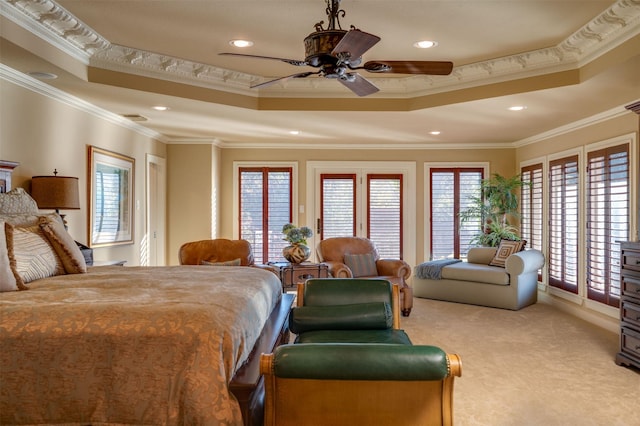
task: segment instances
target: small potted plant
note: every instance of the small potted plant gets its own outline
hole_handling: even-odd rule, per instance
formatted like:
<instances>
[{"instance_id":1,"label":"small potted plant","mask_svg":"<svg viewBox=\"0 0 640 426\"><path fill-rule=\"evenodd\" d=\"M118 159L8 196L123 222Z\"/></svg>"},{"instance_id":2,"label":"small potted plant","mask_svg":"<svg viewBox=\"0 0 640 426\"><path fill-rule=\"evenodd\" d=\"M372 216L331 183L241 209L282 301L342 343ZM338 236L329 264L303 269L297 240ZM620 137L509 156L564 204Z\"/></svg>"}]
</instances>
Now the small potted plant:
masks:
<instances>
[{"instance_id":1,"label":"small potted plant","mask_svg":"<svg viewBox=\"0 0 640 426\"><path fill-rule=\"evenodd\" d=\"M292 263L299 263L303 262L309 258L311 251L307 244L307 238L310 238L313 234L312 230L307 226L298 227L291 223L286 223L282 229L282 233L285 235L284 240L290 243L288 246L283 249L283 257L288 261Z\"/></svg>"}]
</instances>

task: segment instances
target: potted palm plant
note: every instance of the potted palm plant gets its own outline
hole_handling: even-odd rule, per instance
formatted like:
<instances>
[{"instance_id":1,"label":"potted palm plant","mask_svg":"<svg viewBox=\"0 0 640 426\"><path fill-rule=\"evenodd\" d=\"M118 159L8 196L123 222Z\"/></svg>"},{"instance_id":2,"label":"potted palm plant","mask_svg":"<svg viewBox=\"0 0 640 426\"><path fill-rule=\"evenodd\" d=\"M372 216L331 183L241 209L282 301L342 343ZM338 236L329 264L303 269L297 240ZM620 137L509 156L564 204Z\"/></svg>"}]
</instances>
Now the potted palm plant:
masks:
<instances>
[{"instance_id":1,"label":"potted palm plant","mask_svg":"<svg viewBox=\"0 0 640 426\"><path fill-rule=\"evenodd\" d=\"M519 229L510 222L519 216L518 211L518 197L515 191L528 183L522 181L520 174L507 178L495 173L488 179L484 179L481 183L481 196L472 198L472 205L460 213L460 218L463 223L472 219L480 219L481 228L476 236L470 242L482 246L497 247L502 239L515 240L520 240Z\"/></svg>"}]
</instances>

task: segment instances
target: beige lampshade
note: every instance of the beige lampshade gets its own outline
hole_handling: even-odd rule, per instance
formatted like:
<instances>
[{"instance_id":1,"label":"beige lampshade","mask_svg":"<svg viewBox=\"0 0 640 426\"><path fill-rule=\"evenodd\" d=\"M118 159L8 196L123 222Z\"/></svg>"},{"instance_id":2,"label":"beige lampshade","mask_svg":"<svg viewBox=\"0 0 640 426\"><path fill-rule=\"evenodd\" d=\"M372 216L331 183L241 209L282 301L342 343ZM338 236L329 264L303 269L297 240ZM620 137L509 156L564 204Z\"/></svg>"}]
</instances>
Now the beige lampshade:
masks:
<instances>
[{"instance_id":1,"label":"beige lampshade","mask_svg":"<svg viewBox=\"0 0 640 426\"><path fill-rule=\"evenodd\" d=\"M78 178L74 177L58 176L33 176L31 184L31 194L40 209L80 209L78 182Z\"/></svg>"}]
</instances>

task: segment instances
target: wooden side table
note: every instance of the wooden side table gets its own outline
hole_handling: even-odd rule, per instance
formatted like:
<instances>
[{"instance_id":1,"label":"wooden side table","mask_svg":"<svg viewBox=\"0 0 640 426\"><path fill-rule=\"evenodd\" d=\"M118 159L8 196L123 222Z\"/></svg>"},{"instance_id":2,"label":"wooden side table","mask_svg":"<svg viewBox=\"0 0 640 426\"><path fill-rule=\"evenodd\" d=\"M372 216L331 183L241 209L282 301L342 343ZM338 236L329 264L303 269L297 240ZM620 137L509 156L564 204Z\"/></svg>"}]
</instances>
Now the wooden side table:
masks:
<instances>
[{"instance_id":1,"label":"wooden side table","mask_svg":"<svg viewBox=\"0 0 640 426\"><path fill-rule=\"evenodd\" d=\"M279 269L279 273L283 288L288 287L293 287L297 285L297 283L306 281L307 279L316 278L328 278L328 265L321 263L304 262L297 264L285 262L271 262L268 264Z\"/></svg>"}]
</instances>

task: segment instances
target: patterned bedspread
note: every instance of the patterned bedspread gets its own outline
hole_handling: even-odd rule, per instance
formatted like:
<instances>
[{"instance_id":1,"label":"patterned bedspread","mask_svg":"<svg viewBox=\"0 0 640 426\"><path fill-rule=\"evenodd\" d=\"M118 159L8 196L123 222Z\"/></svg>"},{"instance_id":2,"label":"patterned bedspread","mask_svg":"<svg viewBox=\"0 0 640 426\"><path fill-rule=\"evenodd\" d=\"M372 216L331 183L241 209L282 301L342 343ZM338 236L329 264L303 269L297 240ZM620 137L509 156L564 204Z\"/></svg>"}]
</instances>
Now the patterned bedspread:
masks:
<instances>
[{"instance_id":1,"label":"patterned bedspread","mask_svg":"<svg viewBox=\"0 0 640 426\"><path fill-rule=\"evenodd\" d=\"M238 403L226 388L234 373L247 358L271 311L280 298L282 286L274 274L257 268L204 266L134 267L92 267L87 274L57 276L32 282L26 291L0 293L0 424L79 424L212 425L241 425L242 421Z\"/></svg>"}]
</instances>

